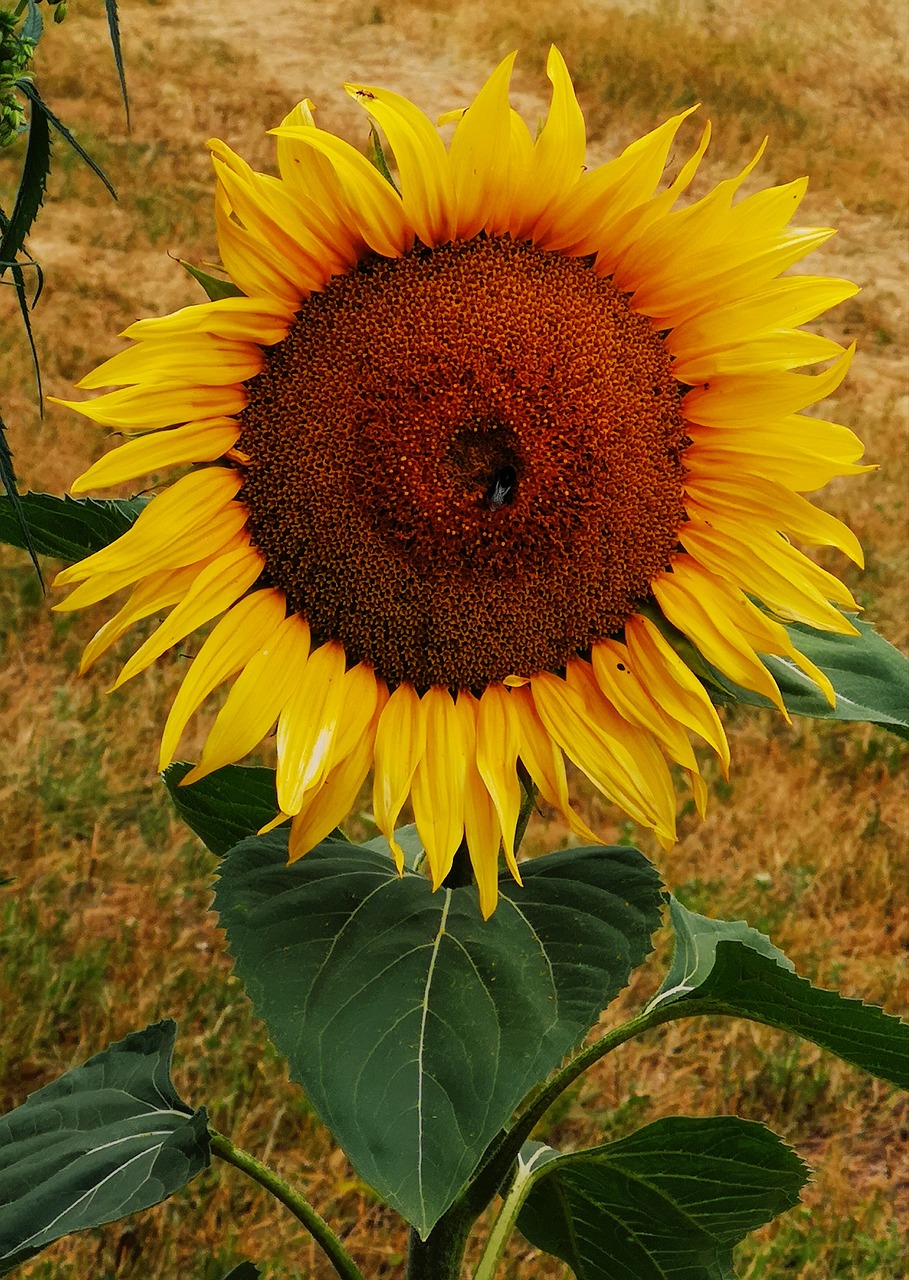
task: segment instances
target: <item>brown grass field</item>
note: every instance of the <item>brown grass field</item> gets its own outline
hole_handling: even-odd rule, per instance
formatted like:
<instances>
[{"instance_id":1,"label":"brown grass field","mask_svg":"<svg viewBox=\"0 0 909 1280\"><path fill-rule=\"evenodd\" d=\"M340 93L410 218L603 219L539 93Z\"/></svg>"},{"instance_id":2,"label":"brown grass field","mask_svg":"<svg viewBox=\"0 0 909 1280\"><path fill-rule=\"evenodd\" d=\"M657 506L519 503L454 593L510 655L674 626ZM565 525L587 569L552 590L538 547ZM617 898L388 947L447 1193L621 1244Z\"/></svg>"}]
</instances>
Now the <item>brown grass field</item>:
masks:
<instances>
[{"instance_id":1,"label":"brown grass field","mask_svg":"<svg viewBox=\"0 0 909 1280\"><path fill-rule=\"evenodd\" d=\"M545 108L544 50L556 39L574 71L596 161L694 100L715 123L714 142L695 195L742 164L769 133L761 181L813 176L801 220L841 231L804 269L855 278L864 291L823 320L824 333L860 344L858 357L829 414L859 431L879 472L830 485L823 503L855 528L868 553L865 573L828 556L887 639L907 646L907 183L906 20L901 0L843 0L795 5L787 0L569 0L560 7L527 0L450 7L439 0L275 0L265 7L234 0L120 0L133 121L126 133L100 0L71 0L68 20L48 33L37 74L42 93L109 173L121 196L116 205L82 163L58 145L48 197L30 245L48 277L34 320L47 392L67 396L74 380L119 347L115 335L136 317L167 312L201 296L174 259L216 259L206 138L219 135L259 168L272 165L268 129L303 95L317 102L320 123L362 143L362 122L339 86L346 79L389 85L433 113L467 103L499 55L520 46L515 102L532 122ZM170 1014L180 1021L175 1077L185 1099L210 1106L214 1125L302 1186L370 1276L400 1276L405 1231L358 1180L269 1045L235 977L209 905L214 860L175 818L155 773L157 735L187 659L174 652L109 698L117 654L77 679L79 651L108 614L52 615L24 554L5 549L0 559L2 872L16 880L0 892L0 1112L128 1031ZM714 772L708 820L682 814L680 845L668 856L577 783L578 803L609 842L638 841L688 906L717 916L741 917L770 934L812 980L904 1010L909 914L905 748L873 727L783 721L739 708L725 715L734 757L729 785ZM909 1208L905 1099L823 1052L752 1024L719 1022L670 1025L599 1064L548 1121L547 1139L562 1147L610 1139L667 1114L735 1114L768 1122L816 1169L801 1205L741 1247L737 1268L745 1280L895 1280L905 1274L897 1223ZM331 1275L305 1233L237 1171L219 1165L159 1209L59 1243L20 1272L32 1280L216 1280L243 1257L263 1263L268 1280ZM11 289L0 297L3 360L0 399L23 487L60 492L106 446L98 429L53 405L39 421L25 342ZM502 1276L558 1278L567 1273L514 1237ZM658 984L665 944L608 1016L615 1024ZM566 843L566 829L544 810L529 828L531 853ZM22 152L0 156L2 203L8 208Z\"/></svg>"}]
</instances>

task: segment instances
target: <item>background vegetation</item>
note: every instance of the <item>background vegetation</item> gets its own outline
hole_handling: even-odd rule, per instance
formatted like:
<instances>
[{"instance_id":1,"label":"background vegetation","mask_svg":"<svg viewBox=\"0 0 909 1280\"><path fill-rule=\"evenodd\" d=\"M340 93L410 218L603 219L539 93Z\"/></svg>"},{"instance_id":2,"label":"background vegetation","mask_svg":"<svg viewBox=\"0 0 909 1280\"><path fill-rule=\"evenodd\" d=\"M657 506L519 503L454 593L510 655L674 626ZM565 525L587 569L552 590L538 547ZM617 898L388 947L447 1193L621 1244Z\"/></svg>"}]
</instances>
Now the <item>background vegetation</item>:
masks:
<instances>
[{"instance_id":1,"label":"background vegetation","mask_svg":"<svg viewBox=\"0 0 909 1280\"><path fill-rule=\"evenodd\" d=\"M433 113L468 101L499 54L520 45L515 101L532 121L545 109L544 50L555 38L574 69L597 160L693 100L715 121L714 145L695 194L748 159L766 131L772 140L759 181L813 175L801 220L841 231L804 269L853 277L864 291L823 321L823 332L859 343L859 356L829 415L861 432L879 473L830 485L824 505L854 526L869 556L865 574L835 563L886 637L907 644L907 368L905 15L898 0L841 0L797 6L778 0L550 4L521 0L455 8L439 0L272 0L267 9L233 0L121 0L121 21L134 127L127 135L100 0L81 0L45 39L38 73L45 97L109 173L121 196L116 206L80 160L61 147L31 249L49 276L35 319L47 390L58 395L119 344L113 336L136 317L166 312L200 297L174 258L216 258L206 137L220 135L258 167L271 166L272 142L264 134L300 96L315 99L321 124L362 142L362 122L339 86L346 78L390 85ZM181 1022L175 1078L187 1100L211 1103L214 1125L303 1184L369 1275L398 1275L405 1233L358 1180L272 1052L234 977L209 905L213 860L176 820L154 772L158 731L193 647L188 643L108 699L116 654L81 681L75 673L81 648L107 614L52 615L24 554L5 550L0 558L0 799L5 817L0 872L16 878L0 894L0 1110L146 1021L174 1014ZM739 710L725 715L735 763L729 785L714 772L708 821L683 813L680 845L668 856L576 782L578 803L609 842L639 842L688 907L746 920L772 935L808 977L898 1009L908 925L904 748L879 729L783 721ZM904 1274L896 1223L909 1207L903 1151L905 1100L832 1058L761 1027L721 1023L671 1025L602 1063L547 1122L546 1134L561 1147L615 1137L666 1114L732 1113L769 1122L818 1170L801 1206L745 1245L738 1265L746 1280L786 1275L811 1280L894 1280ZM62 1242L22 1271L33 1280L118 1277L215 1280L243 1256L268 1263L268 1277L329 1275L307 1238L234 1170L218 1166L174 1200L132 1221ZM52 407L40 422L12 290L0 295L1 397L22 486L60 492L105 446L95 427ZM516 1238L502 1273L510 1277L563 1276ZM539 852L570 841L561 821L543 808L531 824L530 848ZM0 174L4 202L15 186L17 154L6 154ZM629 1005L658 983L657 965L637 977Z\"/></svg>"}]
</instances>

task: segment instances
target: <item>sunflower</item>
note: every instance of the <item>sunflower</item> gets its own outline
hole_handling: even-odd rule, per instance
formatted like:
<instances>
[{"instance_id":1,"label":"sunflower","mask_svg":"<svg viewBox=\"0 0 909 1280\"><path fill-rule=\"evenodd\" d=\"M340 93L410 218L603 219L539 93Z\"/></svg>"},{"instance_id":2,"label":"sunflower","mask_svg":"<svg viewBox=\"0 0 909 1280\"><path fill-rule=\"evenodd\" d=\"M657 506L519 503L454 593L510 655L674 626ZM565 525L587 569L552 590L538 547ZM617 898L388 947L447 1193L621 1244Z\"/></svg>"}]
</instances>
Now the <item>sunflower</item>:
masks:
<instances>
[{"instance_id":1,"label":"sunflower","mask_svg":"<svg viewBox=\"0 0 909 1280\"><path fill-rule=\"evenodd\" d=\"M220 258L238 293L127 327L132 344L81 381L83 389L120 388L70 406L95 422L135 437L97 461L72 487L79 494L187 463L190 469L151 501L122 538L58 575L58 584L79 584L58 609L78 609L130 588L129 598L86 647L83 670L139 619L172 609L121 670L120 686L197 628L221 615L186 672L164 728L160 767L169 764L188 720L219 685L232 683L187 784L244 756L276 726L277 794L293 860L313 847L346 816L372 768L374 817L402 865L394 829L408 797L436 887L466 844L486 916L495 908L499 852L518 881L515 840L524 777L584 840L597 840L568 801L566 757L609 799L669 847L676 837L671 761L682 767L702 814L707 793L688 734L698 735L728 768L728 744L714 706L683 655L696 651L726 677L786 708L760 653L790 658L834 701L830 682L795 648L782 620L849 634L850 591L791 544L832 545L861 563L855 535L801 494L860 471L861 444L849 429L800 412L838 388L853 352L799 327L857 291L847 280L781 273L829 238L830 229L791 229L805 179L735 198L761 156L692 204L676 207L706 151L710 129L667 187L658 187L684 111L597 168L585 169L585 125L562 56L550 53L551 107L536 139L508 104L513 54L494 71L469 107L439 121L456 125L447 148L434 124L408 100L381 87L345 86L385 136L396 161L397 183L346 142L317 127L305 101L275 129L279 178L255 172L221 141L212 141Z\"/></svg>"}]
</instances>

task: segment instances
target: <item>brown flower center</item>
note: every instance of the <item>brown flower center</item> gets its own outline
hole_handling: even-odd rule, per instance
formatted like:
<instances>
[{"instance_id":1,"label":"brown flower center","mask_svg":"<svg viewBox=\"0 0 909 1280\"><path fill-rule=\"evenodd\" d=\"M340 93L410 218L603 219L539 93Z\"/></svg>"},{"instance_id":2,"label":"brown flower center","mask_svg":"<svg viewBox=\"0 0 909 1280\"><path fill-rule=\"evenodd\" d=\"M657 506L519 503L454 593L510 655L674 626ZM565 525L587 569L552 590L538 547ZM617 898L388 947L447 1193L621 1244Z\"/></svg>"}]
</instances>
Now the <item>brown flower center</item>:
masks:
<instances>
[{"instance_id":1,"label":"brown flower center","mask_svg":"<svg viewBox=\"0 0 909 1280\"><path fill-rule=\"evenodd\" d=\"M495 236L413 252L399 259L369 258L306 300L286 338L268 351L265 371L251 380L239 446L250 458L240 499L248 505L250 536L265 558L267 577L310 623L316 641L341 640L351 662L367 659L392 686L409 679L421 690L435 684L480 691L493 680L557 669L593 642L617 632L671 558L684 517L681 455L688 442L668 353L647 319L631 310L628 299L582 261Z\"/></svg>"}]
</instances>

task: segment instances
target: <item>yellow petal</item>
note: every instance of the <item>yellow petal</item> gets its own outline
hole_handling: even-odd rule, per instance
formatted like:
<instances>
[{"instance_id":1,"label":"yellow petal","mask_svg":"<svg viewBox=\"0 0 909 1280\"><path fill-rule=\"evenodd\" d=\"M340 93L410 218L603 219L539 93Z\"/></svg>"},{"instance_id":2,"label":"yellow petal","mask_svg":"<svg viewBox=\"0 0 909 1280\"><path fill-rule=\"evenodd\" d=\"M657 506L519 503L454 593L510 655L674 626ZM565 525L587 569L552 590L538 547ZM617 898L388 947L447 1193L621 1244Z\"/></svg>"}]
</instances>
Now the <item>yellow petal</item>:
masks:
<instances>
[{"instance_id":1,"label":"yellow petal","mask_svg":"<svg viewBox=\"0 0 909 1280\"><path fill-rule=\"evenodd\" d=\"M706 659L737 684L765 696L788 718L781 694L773 678L742 634L743 594L724 583L689 557L679 555L673 563L672 572L659 575L651 584L654 597L667 620L690 639Z\"/></svg>"},{"instance_id":2,"label":"yellow petal","mask_svg":"<svg viewBox=\"0 0 909 1280\"><path fill-rule=\"evenodd\" d=\"M680 724L655 703L635 666L627 646L615 640L606 640L592 646L591 664L595 680L606 698L625 719L653 734L672 758L689 769L697 770L697 763L690 743Z\"/></svg>"},{"instance_id":3,"label":"yellow petal","mask_svg":"<svg viewBox=\"0 0 909 1280\"><path fill-rule=\"evenodd\" d=\"M269 186L246 165L231 153L232 164L225 163L218 151L220 144L210 143L213 164L218 180L235 218L260 248L260 252L281 266L282 273L300 288L302 294L322 287L336 265L334 258L328 261L323 248L314 241L299 218L293 200L280 184Z\"/></svg>"},{"instance_id":4,"label":"yellow petal","mask_svg":"<svg viewBox=\"0 0 909 1280\"><path fill-rule=\"evenodd\" d=\"M745 532L740 521L726 521L716 516L709 525L692 515L680 531L679 538L686 551L702 566L759 599L781 617L823 630L843 631L842 614L828 602L833 600L849 610L858 608L849 591L839 580L815 564L777 533L753 525Z\"/></svg>"},{"instance_id":5,"label":"yellow petal","mask_svg":"<svg viewBox=\"0 0 909 1280\"><path fill-rule=\"evenodd\" d=\"M109 573L134 565L164 567L158 560L158 554L186 534L205 525L233 499L243 483L243 477L236 470L215 467L197 470L183 477L151 501L142 511L133 525L113 543L59 573L55 580L56 587L82 581L97 573Z\"/></svg>"},{"instance_id":6,"label":"yellow petal","mask_svg":"<svg viewBox=\"0 0 909 1280\"><path fill-rule=\"evenodd\" d=\"M415 770L412 788L412 800L415 822L426 853L435 889L439 887L450 869L464 832L464 794L466 771L466 749L461 721L448 689L433 685L420 699L421 712L425 725L425 751Z\"/></svg>"},{"instance_id":7,"label":"yellow petal","mask_svg":"<svg viewBox=\"0 0 909 1280\"><path fill-rule=\"evenodd\" d=\"M511 74L516 54L507 55L490 76L456 126L449 153L457 201L457 238L465 240L470 239L486 226L507 219L511 212L511 177L513 130L508 91Z\"/></svg>"},{"instance_id":8,"label":"yellow petal","mask_svg":"<svg viewBox=\"0 0 909 1280\"><path fill-rule=\"evenodd\" d=\"M625 640L635 669L658 705L668 715L703 738L715 750L726 774L730 760L729 747L721 721L704 687L652 622L643 616L634 615L625 622Z\"/></svg>"},{"instance_id":9,"label":"yellow petal","mask_svg":"<svg viewBox=\"0 0 909 1280\"><path fill-rule=\"evenodd\" d=\"M570 806L564 758L561 750L547 731L536 710L529 684L514 689L511 698L520 736L520 757L545 801L564 816L571 830L580 838L595 844L600 843L597 836L580 818Z\"/></svg>"},{"instance_id":10,"label":"yellow petal","mask_svg":"<svg viewBox=\"0 0 909 1280\"><path fill-rule=\"evenodd\" d=\"M724 476L709 480L689 474L685 476L686 508L704 520L713 515L729 520L756 522L789 535L810 545L836 547L862 568L864 562L862 549L854 533L844 524L828 513L815 507L809 500L773 482L756 477Z\"/></svg>"},{"instance_id":11,"label":"yellow petal","mask_svg":"<svg viewBox=\"0 0 909 1280\"><path fill-rule=\"evenodd\" d=\"M187 785L226 765L243 757L263 739L279 716L304 671L309 651L309 626L297 615L290 615L263 643L238 676L214 724L205 744L200 762L183 780L181 785Z\"/></svg>"},{"instance_id":12,"label":"yellow petal","mask_svg":"<svg viewBox=\"0 0 909 1280\"><path fill-rule=\"evenodd\" d=\"M840 357L845 349L838 343L819 334L786 329L777 329L760 336L728 343L726 339L720 339L723 345L673 362L673 375L678 382L690 385L708 382L713 378L722 375L790 370Z\"/></svg>"},{"instance_id":13,"label":"yellow petal","mask_svg":"<svg viewBox=\"0 0 909 1280\"><path fill-rule=\"evenodd\" d=\"M365 780L372 762L377 723L386 695L382 684L376 710L369 724L350 754L331 769L321 784L306 793L299 812L293 818L289 842L288 859L293 862L316 846L330 834L351 811Z\"/></svg>"},{"instance_id":14,"label":"yellow petal","mask_svg":"<svg viewBox=\"0 0 909 1280\"><path fill-rule=\"evenodd\" d=\"M597 253L607 241L609 230L628 212L650 200L662 174L670 148L683 121L696 108L691 108L669 120L625 149L620 156L588 172L551 208L535 234L535 240L539 247L575 254Z\"/></svg>"},{"instance_id":15,"label":"yellow petal","mask_svg":"<svg viewBox=\"0 0 909 1280\"><path fill-rule=\"evenodd\" d=\"M329 756L329 768L351 753L374 716L380 691L386 687L369 663L361 662L346 672L343 678L344 691L339 722Z\"/></svg>"},{"instance_id":16,"label":"yellow petal","mask_svg":"<svg viewBox=\"0 0 909 1280\"><path fill-rule=\"evenodd\" d=\"M152 386L175 385L193 386L198 383L214 386L247 380L262 371L266 360L261 347L251 342L229 341L206 334L192 334L175 341L172 336L165 340L147 340L136 343L119 352L80 380L77 387L88 390L105 387L144 384Z\"/></svg>"},{"instance_id":17,"label":"yellow petal","mask_svg":"<svg viewBox=\"0 0 909 1280\"><path fill-rule=\"evenodd\" d=\"M230 197L223 183L219 180L216 185L214 199L215 220L218 246L221 261L230 278L243 292L251 297L273 300L296 310L308 291L304 282L295 278L294 269L273 250L268 242L250 232L235 217Z\"/></svg>"},{"instance_id":18,"label":"yellow petal","mask_svg":"<svg viewBox=\"0 0 909 1280\"><path fill-rule=\"evenodd\" d=\"M166 548L154 556L155 571L170 570L192 565L196 572L211 560L249 542L249 537L245 530L246 511L236 503L228 508L214 514L201 529L195 528L184 530ZM82 582L62 601L53 606L54 612L65 612L83 608L100 601L147 576L148 565L140 557L130 559L112 570L92 574Z\"/></svg>"},{"instance_id":19,"label":"yellow petal","mask_svg":"<svg viewBox=\"0 0 909 1280\"><path fill-rule=\"evenodd\" d=\"M184 677L169 713L163 731L158 767L161 771L171 762L186 724L207 696L221 684L242 669L263 646L267 646L274 633L285 618L285 601L282 593L273 589L262 589L254 592L237 603L216 625L203 644Z\"/></svg>"},{"instance_id":20,"label":"yellow petal","mask_svg":"<svg viewBox=\"0 0 909 1280\"><path fill-rule=\"evenodd\" d=\"M72 409L100 425L113 428L150 430L207 418L238 413L246 407L248 396L246 388L238 384L211 386L199 384L182 386L147 386L129 387L106 393L81 403L48 396L49 401Z\"/></svg>"},{"instance_id":21,"label":"yellow petal","mask_svg":"<svg viewBox=\"0 0 909 1280\"><path fill-rule=\"evenodd\" d=\"M124 666L113 688L117 688L146 668L168 649L191 632L234 604L260 577L264 567L264 560L261 554L247 544L215 559L199 571L190 589L164 622L153 632Z\"/></svg>"},{"instance_id":22,"label":"yellow petal","mask_svg":"<svg viewBox=\"0 0 909 1280\"><path fill-rule=\"evenodd\" d=\"M101 627L86 647L80 660L79 675L84 674L97 659L136 622L173 604L183 598L199 571L197 564L179 569L152 574L136 585L125 605Z\"/></svg>"},{"instance_id":23,"label":"yellow petal","mask_svg":"<svg viewBox=\"0 0 909 1280\"><path fill-rule=\"evenodd\" d=\"M534 677L531 687L536 708L546 729L566 753L604 795L642 825L652 827L667 838L673 835L674 815L660 811L660 798L650 786L645 771L622 740L595 722L578 691L550 673L542 673Z\"/></svg>"},{"instance_id":24,"label":"yellow petal","mask_svg":"<svg viewBox=\"0 0 909 1280\"><path fill-rule=\"evenodd\" d=\"M106 454L72 483L71 492L81 494L90 490L114 486L180 463L213 461L223 456L236 442L242 430L241 424L234 418L217 418L160 431L126 443Z\"/></svg>"},{"instance_id":25,"label":"yellow petal","mask_svg":"<svg viewBox=\"0 0 909 1280\"><path fill-rule=\"evenodd\" d=\"M338 727L344 695L345 651L338 642L329 642L313 650L295 682L294 690L281 711L277 729L277 768L276 779L278 803L283 813L295 814L300 810L304 793L319 783L326 773L333 740Z\"/></svg>"},{"instance_id":26,"label":"yellow petal","mask_svg":"<svg viewBox=\"0 0 909 1280\"><path fill-rule=\"evenodd\" d=\"M827 371L816 375L782 372L775 375L738 375L716 378L706 387L695 388L684 397L681 408L687 420L705 426L723 426L731 421L740 427L759 425L765 420L796 413L826 398L839 386L846 375L855 351L853 343Z\"/></svg>"},{"instance_id":27,"label":"yellow petal","mask_svg":"<svg viewBox=\"0 0 909 1280\"><path fill-rule=\"evenodd\" d=\"M692 442L685 451L685 464L688 472L707 481L732 474L760 477L799 492L811 491L823 487L835 476L863 474L875 470L876 466L858 464L865 447L853 431L841 425L811 417L792 415L775 421L765 422L755 427L700 427L691 422L685 429Z\"/></svg>"},{"instance_id":28,"label":"yellow petal","mask_svg":"<svg viewBox=\"0 0 909 1280\"><path fill-rule=\"evenodd\" d=\"M350 209L359 233L374 252L387 257L399 257L412 245L414 232L399 196L368 160L346 142L316 127L282 126L270 132L277 136L295 140L325 156L331 163Z\"/></svg>"},{"instance_id":29,"label":"yellow petal","mask_svg":"<svg viewBox=\"0 0 909 1280\"><path fill-rule=\"evenodd\" d=\"M484 919L488 919L495 909L498 896L498 860L502 834L496 806L480 775L476 761L478 703L468 691L459 691L456 708L460 717L465 739L466 761L464 811L465 819L465 834L470 859L478 889L479 903ZM515 863L515 877L520 884L520 876Z\"/></svg>"},{"instance_id":30,"label":"yellow petal","mask_svg":"<svg viewBox=\"0 0 909 1280\"><path fill-rule=\"evenodd\" d=\"M393 691L379 720L375 746L375 762L373 802L376 825L388 841L394 855L399 872L403 869L403 851L394 839L394 831L402 808L409 794L417 764L424 754L426 742L426 723L421 711L419 696L411 685L403 683Z\"/></svg>"},{"instance_id":31,"label":"yellow petal","mask_svg":"<svg viewBox=\"0 0 909 1280\"><path fill-rule=\"evenodd\" d=\"M624 720L596 683L590 662L578 658L566 664L566 680L568 687L581 696L586 710L603 737L626 748L634 767L629 775L636 783L645 797L649 797L655 816L652 824L659 838L669 847L676 842L675 819L676 797L669 769L653 734L648 730L639 728Z\"/></svg>"},{"instance_id":32,"label":"yellow petal","mask_svg":"<svg viewBox=\"0 0 909 1280\"><path fill-rule=\"evenodd\" d=\"M355 224L355 217L334 169L327 157L299 142L295 135L300 129L315 128L311 101L303 100L282 120L282 130L288 130L291 136L280 131L276 139L277 157L281 178L324 242L335 246L336 251L352 264L359 260L368 249Z\"/></svg>"},{"instance_id":33,"label":"yellow petal","mask_svg":"<svg viewBox=\"0 0 909 1280\"><path fill-rule=\"evenodd\" d=\"M455 198L449 158L438 132L423 112L401 95L373 86L346 85L347 92L363 107L385 132L397 163L404 211L420 240L430 248L452 240L455 233Z\"/></svg>"},{"instance_id":34,"label":"yellow petal","mask_svg":"<svg viewBox=\"0 0 909 1280\"><path fill-rule=\"evenodd\" d=\"M262 345L271 345L283 339L294 318L295 312L293 307L273 298L231 297L188 306L166 316L145 318L132 323L119 336L128 338L162 340L184 335L209 334L218 338L252 342Z\"/></svg>"},{"instance_id":35,"label":"yellow petal","mask_svg":"<svg viewBox=\"0 0 909 1280\"><path fill-rule=\"evenodd\" d=\"M517 774L517 762L520 746L520 739L517 721L510 703L511 696L501 684L490 684L484 691L479 703L476 738L476 766L495 805L501 825L506 861L513 875L518 879L514 842L521 801L521 789Z\"/></svg>"}]
</instances>

